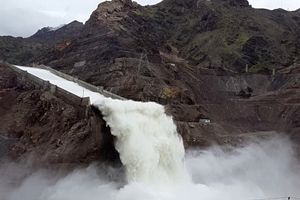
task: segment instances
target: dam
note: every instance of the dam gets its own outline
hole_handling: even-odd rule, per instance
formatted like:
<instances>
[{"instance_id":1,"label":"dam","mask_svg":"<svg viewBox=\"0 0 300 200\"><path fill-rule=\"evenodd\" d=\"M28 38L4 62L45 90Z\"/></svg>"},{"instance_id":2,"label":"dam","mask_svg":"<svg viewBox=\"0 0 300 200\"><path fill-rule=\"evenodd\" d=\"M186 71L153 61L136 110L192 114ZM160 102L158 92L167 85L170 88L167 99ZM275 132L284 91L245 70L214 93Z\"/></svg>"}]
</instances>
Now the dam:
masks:
<instances>
[{"instance_id":1,"label":"dam","mask_svg":"<svg viewBox=\"0 0 300 200\"><path fill-rule=\"evenodd\" d=\"M170 184L173 183L185 182L189 180L184 164L184 156L185 152L181 136L177 133L177 129L172 117L166 115L164 107L154 102L138 102L126 99L106 91L97 89L93 91L87 88L95 88L86 83L72 81L72 77L56 72L53 73L51 69L19 66L11 66L20 73L28 73L32 76L31 80L42 83L50 88L50 91L61 89L67 94L71 93L82 99L79 101L92 105L100 110L106 123L110 128L111 134L117 138L115 142L115 148L119 153L121 161L125 167L128 182L142 182ZM74 98L71 94L69 98ZM83 86L88 85L88 87Z\"/></svg>"}]
</instances>

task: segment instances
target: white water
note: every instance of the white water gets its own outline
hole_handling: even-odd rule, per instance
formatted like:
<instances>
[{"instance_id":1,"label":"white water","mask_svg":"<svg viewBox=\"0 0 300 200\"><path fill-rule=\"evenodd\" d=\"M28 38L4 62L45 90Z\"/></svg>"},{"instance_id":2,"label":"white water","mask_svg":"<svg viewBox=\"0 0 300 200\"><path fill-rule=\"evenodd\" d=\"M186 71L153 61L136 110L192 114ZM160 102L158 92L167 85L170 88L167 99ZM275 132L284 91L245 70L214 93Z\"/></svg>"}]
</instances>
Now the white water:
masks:
<instances>
[{"instance_id":1,"label":"white water","mask_svg":"<svg viewBox=\"0 0 300 200\"><path fill-rule=\"evenodd\" d=\"M78 96L90 97L91 103L101 111L107 124L111 129L111 133L117 138L115 146L120 155L121 160L126 169L127 181L131 183L134 182L139 182L164 185L177 183L176 184L188 182L188 177L184 165L184 148L182 140L177 132L176 127L171 117L166 115L164 107L156 103L143 103L141 102L116 100L102 96L98 93L93 92L86 89L73 82L64 79L46 70L41 69L18 66L21 69L26 71L44 80L47 80L56 85Z\"/></svg>"},{"instance_id":2,"label":"white water","mask_svg":"<svg viewBox=\"0 0 300 200\"><path fill-rule=\"evenodd\" d=\"M183 163L184 155L184 150L183 143L177 132L176 127L171 117L167 116L165 113L164 107L155 103L145 103L130 101L109 100L105 99L94 103L102 112L105 120L111 129L111 133L118 138L117 139L115 146L120 155L122 163L126 166L127 178L129 182L137 182L161 184L179 183L185 182L189 179Z\"/></svg>"},{"instance_id":3,"label":"white water","mask_svg":"<svg viewBox=\"0 0 300 200\"><path fill-rule=\"evenodd\" d=\"M57 86L66 90L80 97L90 97L90 99L91 103L104 98L104 96L99 94L100 93L93 92L83 87L76 83L62 78L46 70L37 68L28 67L20 66L15 66L17 67L44 80L48 81L54 85L58 85Z\"/></svg>"},{"instance_id":4,"label":"white water","mask_svg":"<svg viewBox=\"0 0 300 200\"><path fill-rule=\"evenodd\" d=\"M126 167L128 184L123 185L119 169L101 168L93 166L83 170L77 170L67 176L56 178L43 171L34 173L27 178L19 185L13 187L8 183L15 178L15 170L11 171L11 164L2 166L0 172L2 179L0 183L0 193L4 200L86 200L178 200L248 200L272 197L300 196L300 175L299 164L295 157L291 143L286 139L277 138L267 141L254 143L244 148L237 149L232 152L225 152L218 148L212 148L205 151L196 150L188 153L186 157L187 167L187 175L183 163L184 152L181 140L177 135L175 126L171 118L166 116L162 106L152 103L140 103L131 101L123 102L94 96L96 100L91 101L105 114L105 119L111 128L114 135L118 138L116 147L120 153L122 161ZM188 176L192 177L192 182L188 183ZM74 86L70 85L70 90L74 90Z\"/></svg>"},{"instance_id":5,"label":"white water","mask_svg":"<svg viewBox=\"0 0 300 200\"><path fill-rule=\"evenodd\" d=\"M265 198L289 196L300 197L300 193L299 189L300 183L299 164L294 156L291 144L288 140L275 138L269 141L265 141L251 144L244 148L237 149L232 152L225 152L218 148L212 148L204 151L196 150L192 152L188 152L186 157L187 169L193 180L193 184L167 185L161 185L142 183L131 183L124 185L121 180L122 176L119 169L114 169L107 167L91 166L86 169L76 170L67 176L57 177L47 171L41 171L35 172L17 185L10 185L10 182L17 179L16 176L20 175L26 165L22 164L18 165L14 164L0 165L0 199L5 200L112 200L219 200L251 200Z\"/></svg>"}]
</instances>

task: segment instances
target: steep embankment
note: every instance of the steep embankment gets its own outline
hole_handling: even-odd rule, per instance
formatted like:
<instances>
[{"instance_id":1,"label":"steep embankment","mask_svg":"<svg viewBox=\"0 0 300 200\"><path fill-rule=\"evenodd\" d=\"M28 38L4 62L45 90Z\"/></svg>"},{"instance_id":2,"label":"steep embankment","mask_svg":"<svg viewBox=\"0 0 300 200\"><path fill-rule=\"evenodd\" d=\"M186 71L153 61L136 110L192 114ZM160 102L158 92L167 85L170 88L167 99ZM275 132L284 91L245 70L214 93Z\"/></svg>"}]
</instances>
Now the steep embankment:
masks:
<instances>
[{"instance_id":1,"label":"steep embankment","mask_svg":"<svg viewBox=\"0 0 300 200\"><path fill-rule=\"evenodd\" d=\"M0 156L3 156L16 159L23 158L30 158L32 162L45 165L50 164L61 164L68 165L84 163L85 164L101 159L106 160L115 160L117 155L113 147L113 140L109 130L101 117L101 114L94 110L87 110L57 97L48 91L43 91L36 89L29 83L24 85L18 79L17 75L5 65L1 65L0 94L0 136L1 148Z\"/></svg>"},{"instance_id":2,"label":"steep embankment","mask_svg":"<svg viewBox=\"0 0 300 200\"><path fill-rule=\"evenodd\" d=\"M203 68L216 69L223 71L244 72L247 64L251 72L269 73L273 68L280 69L299 67L299 29L300 19L299 12L290 12L282 10L274 10L274 11L251 8L246 0L234 0L230 1L218 0L207 1L187 0L166 0L155 6L143 7L129 0L113 0L115 1L101 3L88 20L81 35L65 51L55 54L51 58L47 57L40 61L50 63L54 66L59 66L65 68L70 68L76 65L73 73L77 74L85 67L97 73L100 65L103 70L112 65L119 70L121 66L137 73L138 60L147 53L148 66L140 70L140 74L146 76L153 73L151 64L160 65L159 69L161 73L168 63L182 62L191 67L197 72ZM85 74L83 78L101 77L99 74ZM85 61L84 67L79 65L80 61Z\"/></svg>"},{"instance_id":3,"label":"steep embankment","mask_svg":"<svg viewBox=\"0 0 300 200\"><path fill-rule=\"evenodd\" d=\"M106 97L107 93L95 91L84 87L80 85L76 82L57 75L48 70L44 69L20 66L11 66L14 70L18 70L18 73L25 73L29 83L31 81L36 82L38 88L42 84L44 88L48 85L52 94L59 95L58 88L66 93L71 93L80 99L82 106L82 101L81 97L87 97L91 101L82 109L87 109L90 104L101 112L106 123L110 127L111 133L115 138L114 146L119 153L121 161L126 168L127 181L130 183L139 182L154 184L164 184L184 183L190 181L185 169L183 161L185 153L183 142L177 131L176 126L171 116L167 115L163 106L153 102L140 102L123 99L113 99L114 96ZM66 101L76 97L70 95L66 97ZM102 149L103 144L99 144Z\"/></svg>"},{"instance_id":4,"label":"steep embankment","mask_svg":"<svg viewBox=\"0 0 300 200\"><path fill-rule=\"evenodd\" d=\"M155 134L160 133L155 127L156 123L150 123L152 119L160 116L158 109L150 106L151 114L143 116L138 115L137 105L133 103L122 107L122 104L107 102L103 108L103 102L96 103L105 115L105 119L112 128L112 132L106 128L100 114L93 110L81 107L59 98L48 92L36 89L28 83L20 82L18 77L8 67L2 66L1 93L1 117L0 121L3 125L0 130L1 136L1 142L6 144L1 151L2 155L8 154L15 158L31 155L39 160L41 159L46 163L76 163L80 162L87 163L100 159L115 159L117 155L113 148L111 133L121 139L125 137L129 143L136 142L136 138L131 139L127 133L136 131L136 135L140 133L139 129L130 125L135 120L143 132L149 136L148 141L155 140ZM240 78L229 77L216 83L214 87L228 92L220 94L210 93L210 101L198 105L199 109L210 119L211 123L201 122L201 118L193 118L193 106L183 110L173 110L168 106L168 112L173 113L176 122L186 148L193 147L205 147L215 143L223 145L239 145L254 137L263 137L270 131L282 131L288 133L296 143L300 142L298 133L299 127L299 86L293 79L289 80L290 77L277 77L269 80L270 85L256 84L252 76ZM89 92L74 88L54 78L57 83L63 88L67 88L79 95L89 95ZM253 88L252 97L248 98L236 96L237 92L241 90L244 86ZM260 75L254 79L268 83L267 77ZM140 104L140 111L142 115L147 107ZM98 99L96 94L92 94L92 101ZM120 131L120 127L128 130L124 132ZM116 149L128 152L121 149L125 148L121 146ZM280 82L280 88L279 92L271 90L278 89ZM128 120L128 124L120 121ZM134 149L138 149L140 145L136 145ZM270 92L265 93L267 87ZM49 77L43 73L44 78ZM39 74L38 69L35 73ZM118 134L122 133L122 137Z\"/></svg>"},{"instance_id":5,"label":"steep embankment","mask_svg":"<svg viewBox=\"0 0 300 200\"><path fill-rule=\"evenodd\" d=\"M289 12L281 10L259 10L251 8L246 0L214 0L210 1L182 0L166 0L157 5L143 7L129 0L113 0L113 1L101 3L80 31L75 31L76 35L73 39L48 51L47 55L35 57L34 61L50 65L55 68L98 86L102 86L106 89L127 98L142 101L153 101L158 102L166 106L169 113L173 115L178 127L179 131L183 136L186 147L195 146L206 146L216 142L220 144L229 143L238 144L242 135L251 136L253 132L278 131L296 135L299 128L299 54L299 12ZM262 72L267 74L262 75L237 73L244 71L247 63L251 72ZM278 73L274 76L268 75L271 68L276 68ZM47 38L42 31L34 37L41 38ZM206 118L211 119L211 123L202 123Z\"/></svg>"},{"instance_id":6,"label":"steep embankment","mask_svg":"<svg viewBox=\"0 0 300 200\"><path fill-rule=\"evenodd\" d=\"M298 108L297 101L298 97L291 95L294 103L285 103L282 98L268 103L264 101L242 101L246 97L261 95L281 89L289 89L284 85L297 83L291 90L297 94L299 90L298 81L299 57L297 48L299 44L298 31L299 17L297 12L259 10L251 8L247 1L195 1L167 0L155 6L143 7L129 0L113 0L115 1L101 3L84 26L81 36L75 40L64 50L41 59L40 62L49 64L56 68L93 84L98 85L127 98L142 101L154 101L166 105L169 111L180 125L180 130L184 134L190 131L195 132L195 137L187 137L188 143L202 144L207 142L201 133L211 133L211 138L216 139L215 134L222 135L258 131L289 131L298 127L297 123L290 123ZM246 75L235 74L235 72L244 71L247 63L251 72L266 72L267 74L261 75L250 74ZM210 118L213 123L206 125L197 122L204 118ZM274 77L267 75L271 68L276 68L278 74ZM288 119L281 120L283 112L287 112ZM284 72L290 75L279 75ZM251 94L247 94L247 87ZM282 120L282 124L275 121ZM276 95L270 98L275 99Z\"/></svg>"}]
</instances>

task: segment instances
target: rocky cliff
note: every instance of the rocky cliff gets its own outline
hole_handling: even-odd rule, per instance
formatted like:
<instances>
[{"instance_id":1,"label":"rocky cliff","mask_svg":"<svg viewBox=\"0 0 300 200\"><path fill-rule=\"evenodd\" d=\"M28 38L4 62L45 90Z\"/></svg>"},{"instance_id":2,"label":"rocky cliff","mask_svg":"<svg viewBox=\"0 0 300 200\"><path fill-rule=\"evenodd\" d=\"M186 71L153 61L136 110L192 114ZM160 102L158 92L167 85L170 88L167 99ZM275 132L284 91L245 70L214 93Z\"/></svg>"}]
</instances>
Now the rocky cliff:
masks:
<instances>
[{"instance_id":1,"label":"rocky cliff","mask_svg":"<svg viewBox=\"0 0 300 200\"><path fill-rule=\"evenodd\" d=\"M113 161L118 160L118 156L113 146L113 138L110 133L98 110L91 108L83 108L63 99L61 99L49 92L41 90L18 81L17 75L7 65L1 65L0 94L0 141L1 145L0 152L1 159L5 156L11 159L31 158L32 162L39 165L58 165L70 166L89 163L102 160ZM299 130L300 126L299 85L299 77L289 75L271 76L261 75L235 76L224 76L220 77L208 75L201 77L201 88L206 95L202 103L188 105L171 102L166 103L167 112L173 115L179 132L182 136L186 148L201 148L216 144L234 146L243 144L256 138L263 138L268 137L276 132L289 136L296 144L300 144ZM210 85L209 89L205 85Z\"/></svg>"},{"instance_id":2,"label":"rocky cliff","mask_svg":"<svg viewBox=\"0 0 300 200\"><path fill-rule=\"evenodd\" d=\"M72 39L78 36L84 24L76 21L72 22L57 29L55 29L48 27L43 28L30 37L26 38L20 38L22 37L15 38L10 36L6 36L0 37L0 60L11 63L20 64L30 63L35 61L39 57L47 54L50 49L56 49L58 50L63 48L69 44Z\"/></svg>"},{"instance_id":3,"label":"rocky cliff","mask_svg":"<svg viewBox=\"0 0 300 200\"><path fill-rule=\"evenodd\" d=\"M270 73L272 69L299 68L299 29L300 19L299 12L290 12L280 9L272 11L252 8L247 1L228 0L214 0L210 1L202 0L164 0L159 5L142 7L132 1L114 0L115 1L101 3L86 23L80 36L75 39L65 51L53 52L53 57L47 57L39 61L62 66L73 66L80 59L90 61L85 64L89 68L94 68L95 63L111 64L118 58L140 58L142 53L146 53L150 63L163 64L164 54L170 54L183 60L194 69L216 69L229 72L244 72L247 64L251 73ZM179 61L173 58L172 62Z\"/></svg>"},{"instance_id":4,"label":"rocky cliff","mask_svg":"<svg viewBox=\"0 0 300 200\"><path fill-rule=\"evenodd\" d=\"M247 64L250 72L257 73L270 73L274 68L279 70L299 68L299 32L300 18L299 11L290 12L280 9L275 10L255 9L245 0L165 0L156 5L143 7L129 0L112 0L114 1L101 3L84 26L78 22L73 22L57 30L51 32L49 28L42 29L26 40L3 37L0 40L4 41L0 48L6 48L6 53L10 55L9 57L4 53L0 54L0 59L5 60L12 59L16 62L30 62L37 61L50 63L64 67L73 67L79 59L87 61L86 66L92 69L101 64L110 64L115 62L117 58L140 58L143 53L147 54L150 63L164 64L163 59L165 54L176 56L194 69L216 69L229 72L244 72ZM18 54L12 54L18 50L22 50L22 54L31 54L33 46L43 43L59 43L66 40L69 42L62 48L51 47L50 58L49 51L43 59L38 55L33 59L23 60L26 55L22 57ZM17 44L15 50L8 48L13 44ZM172 62L179 61L173 57Z\"/></svg>"},{"instance_id":5,"label":"rocky cliff","mask_svg":"<svg viewBox=\"0 0 300 200\"><path fill-rule=\"evenodd\" d=\"M4 60L14 59L15 62L37 62L49 65L66 73L130 99L142 101L154 101L165 105L169 113L173 115L186 147L197 146L204 147L215 143L236 145L247 138L254 136L263 136L273 131L287 134L300 143L299 134L299 105L300 97L299 72L300 18L299 11L291 12L280 10L253 9L246 0L165 0L156 5L143 7L130 0L114 0L101 3L88 20L78 31L71 31L75 36L46 49L39 54L26 59L22 57L22 61L14 54L8 51L9 59L0 56ZM81 121L89 119L75 118L67 129L58 129L62 135L69 133L79 134L87 125L85 121L79 130L71 128ZM32 42L45 39L53 41L41 31L30 38ZM60 121L54 121L56 113L51 111L52 127L62 126ZM39 94L43 99L36 97L32 106L42 104L45 94ZM23 39L11 38L20 48L24 48ZM38 115L32 122L36 127L40 127L39 122L44 116ZM16 102L11 102L10 107L14 107ZM27 134L33 129L30 124ZM274 68L277 74L271 76ZM69 145L70 151L75 146ZM21 110L25 105L19 105ZM72 116L66 115L66 120ZM49 109L41 107L36 109ZM46 122L45 127L50 126Z\"/></svg>"},{"instance_id":6,"label":"rocky cliff","mask_svg":"<svg viewBox=\"0 0 300 200\"><path fill-rule=\"evenodd\" d=\"M91 163L97 160L107 161L118 160L118 155L115 150L113 144L113 139L109 129L101 117L101 113L91 108L83 108L70 102L53 95L51 92L38 89L29 83L25 84L19 81L17 74L6 65L0 64L0 125L0 159L12 159L15 161L19 161L23 159L29 159L32 164L45 167L49 165L59 165L63 164L69 167L76 165Z\"/></svg>"},{"instance_id":7,"label":"rocky cliff","mask_svg":"<svg viewBox=\"0 0 300 200\"><path fill-rule=\"evenodd\" d=\"M155 101L167 106L177 121L190 122L198 122L201 118L211 117L212 105L208 109L207 104L215 105L219 108L226 106L232 107L235 118L243 118L242 113L237 114L241 107L245 107L245 112L251 112L255 108L247 102L235 104L235 99L248 97L239 93L249 88L254 92L250 95L264 95L268 92L272 92L282 87L281 83L298 80L299 64L299 55L297 49L299 42L299 13L280 10L269 11L253 9L246 0L234 1L215 0L211 1L179 0L166 0L154 6L143 7L129 0L113 0L115 1L101 3L86 23L80 37L75 39L67 48L62 51L53 52L52 57L40 58L40 62L48 64L56 68L93 84L103 86L108 90L128 98L143 101ZM273 68L277 69L277 78L272 78L270 74ZM251 74L238 73L245 70L246 65ZM262 72L265 75L249 75ZM251 128L247 131L260 131ZM274 89L274 80L278 86ZM258 121L253 120L252 126Z\"/></svg>"}]
</instances>

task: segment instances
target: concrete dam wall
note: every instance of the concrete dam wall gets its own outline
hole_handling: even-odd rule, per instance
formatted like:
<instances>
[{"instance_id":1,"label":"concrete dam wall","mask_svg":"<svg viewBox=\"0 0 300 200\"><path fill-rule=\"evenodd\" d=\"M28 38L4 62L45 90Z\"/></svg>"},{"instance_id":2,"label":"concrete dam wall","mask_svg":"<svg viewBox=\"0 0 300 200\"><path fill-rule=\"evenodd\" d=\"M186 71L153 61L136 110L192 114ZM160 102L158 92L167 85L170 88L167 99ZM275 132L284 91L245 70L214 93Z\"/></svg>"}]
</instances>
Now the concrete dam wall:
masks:
<instances>
[{"instance_id":1,"label":"concrete dam wall","mask_svg":"<svg viewBox=\"0 0 300 200\"><path fill-rule=\"evenodd\" d=\"M5 64L3 68L11 73L9 79L14 79L12 89L3 89L8 91L10 90L17 91L17 99L8 101L4 98L2 103L0 96L1 109L4 105L9 114L1 113L0 122L1 126L0 131L1 136L0 143L6 143L4 150L0 149L0 156L9 156L15 158L23 158L28 156L33 158L32 162L38 165L58 164L62 164L67 166L78 165L78 162L84 164L100 160L109 161L119 161L118 154L114 148L114 139L111 134L110 129L106 124L100 111L90 106L90 99L86 97L82 98L55 85L41 79L15 66ZM2 88L0 84L0 93ZM11 123L4 123L7 121Z\"/></svg>"}]
</instances>

